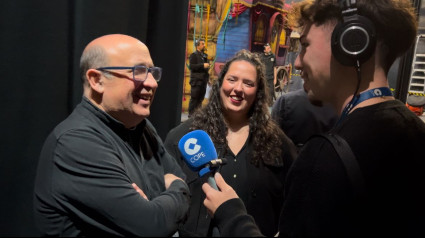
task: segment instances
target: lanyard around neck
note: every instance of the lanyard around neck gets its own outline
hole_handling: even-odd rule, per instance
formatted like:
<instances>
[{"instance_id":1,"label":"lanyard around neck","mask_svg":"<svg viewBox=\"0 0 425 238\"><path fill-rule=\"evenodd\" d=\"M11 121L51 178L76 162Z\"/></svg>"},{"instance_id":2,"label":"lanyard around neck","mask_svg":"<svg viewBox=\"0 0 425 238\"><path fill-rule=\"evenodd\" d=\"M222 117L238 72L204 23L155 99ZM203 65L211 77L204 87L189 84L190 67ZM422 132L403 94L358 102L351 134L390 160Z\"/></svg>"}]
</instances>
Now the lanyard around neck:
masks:
<instances>
[{"instance_id":1,"label":"lanyard around neck","mask_svg":"<svg viewBox=\"0 0 425 238\"><path fill-rule=\"evenodd\" d=\"M391 91L390 88L386 87L380 87L378 88L370 89L370 90L363 92L357 96L353 96L356 97L348 104L345 107L337 124L337 125L345 119L345 118L355 106L366 100L377 97L392 96L393 96Z\"/></svg>"}]
</instances>

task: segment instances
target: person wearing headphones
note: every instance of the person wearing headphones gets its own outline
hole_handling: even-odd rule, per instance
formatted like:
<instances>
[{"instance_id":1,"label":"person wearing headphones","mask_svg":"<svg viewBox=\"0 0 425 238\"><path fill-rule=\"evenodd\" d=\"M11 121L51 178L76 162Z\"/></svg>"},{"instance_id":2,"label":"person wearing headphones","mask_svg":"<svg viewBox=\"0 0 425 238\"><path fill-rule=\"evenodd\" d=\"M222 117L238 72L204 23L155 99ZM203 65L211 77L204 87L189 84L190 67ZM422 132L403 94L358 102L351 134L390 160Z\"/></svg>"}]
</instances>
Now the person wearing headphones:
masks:
<instances>
[{"instance_id":1,"label":"person wearing headphones","mask_svg":"<svg viewBox=\"0 0 425 238\"><path fill-rule=\"evenodd\" d=\"M209 80L209 75L208 71L211 64L208 63L207 54L203 52L205 51L205 41L202 39L195 40L196 51L191 54L189 58L189 67L191 72L189 84L190 82L191 88L190 95L191 95L189 103L188 112L189 116L191 116L195 110L202 106L203 101L206 93L207 84Z\"/></svg>"},{"instance_id":2,"label":"person wearing headphones","mask_svg":"<svg viewBox=\"0 0 425 238\"><path fill-rule=\"evenodd\" d=\"M349 165L345 164L347 157L339 156L332 144L323 137L315 137L307 142L292 166L286 178L284 201L279 224L279 236L299 237L308 236L425 236L425 192L425 162L423 152L409 148L422 148L425 143L425 124L400 101L393 97L388 86L387 73L394 60L410 48L414 42L417 32L417 19L410 0L339 0L302 1L294 5L291 15L302 29L301 40L302 49L294 65L301 71L310 100L319 100L330 103L341 117L331 133L340 136L340 143L346 142L354 157ZM215 178L220 192L203 183L203 190L206 194L204 204L213 216L222 236L262 236L235 192L217 172Z\"/></svg>"}]
</instances>

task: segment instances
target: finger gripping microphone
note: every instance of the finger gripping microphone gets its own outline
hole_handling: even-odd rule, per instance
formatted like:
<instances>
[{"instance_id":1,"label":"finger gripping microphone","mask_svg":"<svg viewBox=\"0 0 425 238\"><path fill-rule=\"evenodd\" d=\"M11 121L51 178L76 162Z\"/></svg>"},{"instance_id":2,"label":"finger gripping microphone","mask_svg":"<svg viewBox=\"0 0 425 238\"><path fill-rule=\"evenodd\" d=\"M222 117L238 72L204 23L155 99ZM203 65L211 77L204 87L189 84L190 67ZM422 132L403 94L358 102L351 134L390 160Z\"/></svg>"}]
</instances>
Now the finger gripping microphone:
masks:
<instances>
[{"instance_id":1,"label":"finger gripping microphone","mask_svg":"<svg viewBox=\"0 0 425 238\"><path fill-rule=\"evenodd\" d=\"M217 168L221 165L226 163L224 159L218 159L216 150L212 141L208 134L202 130L195 130L183 136L178 143L178 147L186 163L191 170L198 173L199 177L201 177L206 174L211 173L208 179L208 183L214 188L218 191L218 189L213 176Z\"/></svg>"}]
</instances>

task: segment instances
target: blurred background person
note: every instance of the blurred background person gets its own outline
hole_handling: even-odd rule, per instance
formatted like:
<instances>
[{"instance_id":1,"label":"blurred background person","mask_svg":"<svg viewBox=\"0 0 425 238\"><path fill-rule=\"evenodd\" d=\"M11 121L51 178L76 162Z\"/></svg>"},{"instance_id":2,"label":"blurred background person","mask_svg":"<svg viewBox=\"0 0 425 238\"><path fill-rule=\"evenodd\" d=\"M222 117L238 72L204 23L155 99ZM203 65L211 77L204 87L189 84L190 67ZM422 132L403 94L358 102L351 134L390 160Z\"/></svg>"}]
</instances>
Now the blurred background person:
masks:
<instances>
[{"instance_id":1,"label":"blurred background person","mask_svg":"<svg viewBox=\"0 0 425 238\"><path fill-rule=\"evenodd\" d=\"M264 63L265 68L265 72L264 72L266 79L267 83L267 87L270 95L269 102L269 106L272 106L274 98L275 99L274 86L274 68L276 65L276 58L274 54L272 53L270 44L266 43L264 46L264 51L261 55L262 62Z\"/></svg>"},{"instance_id":2,"label":"blurred background person","mask_svg":"<svg viewBox=\"0 0 425 238\"><path fill-rule=\"evenodd\" d=\"M195 41L196 51L191 54L189 58L190 80L189 84L191 85L190 98L189 104L188 111L189 116L191 116L195 110L202 106L202 103L205 97L207 85L209 80L209 72L208 72L210 65L207 58L208 56L205 52L205 40L201 39L198 39Z\"/></svg>"},{"instance_id":3,"label":"blurred background person","mask_svg":"<svg viewBox=\"0 0 425 238\"><path fill-rule=\"evenodd\" d=\"M312 135L327 132L335 125L338 119L338 116L334 108L328 104L323 105L320 101L310 101L304 89L300 89L284 94L277 99L273 105L271 114L273 119L278 123L280 127L300 150L305 143Z\"/></svg>"}]
</instances>

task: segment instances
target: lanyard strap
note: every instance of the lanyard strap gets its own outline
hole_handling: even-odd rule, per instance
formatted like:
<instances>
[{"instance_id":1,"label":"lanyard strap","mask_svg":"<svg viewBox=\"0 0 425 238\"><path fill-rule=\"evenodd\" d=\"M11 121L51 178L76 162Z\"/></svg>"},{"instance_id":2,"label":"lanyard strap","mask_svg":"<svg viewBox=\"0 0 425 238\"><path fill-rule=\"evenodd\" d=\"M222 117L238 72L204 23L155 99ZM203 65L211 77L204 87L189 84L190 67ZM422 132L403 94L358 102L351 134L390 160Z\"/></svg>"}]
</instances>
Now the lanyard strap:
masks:
<instances>
[{"instance_id":1,"label":"lanyard strap","mask_svg":"<svg viewBox=\"0 0 425 238\"><path fill-rule=\"evenodd\" d=\"M388 87L382 87L378 88L374 88L364 92L357 96L356 95L353 101L346 105L337 124L338 124L344 120L345 118L353 108L362 102L369 99L377 97L389 96L393 96L392 92L391 91Z\"/></svg>"}]
</instances>

